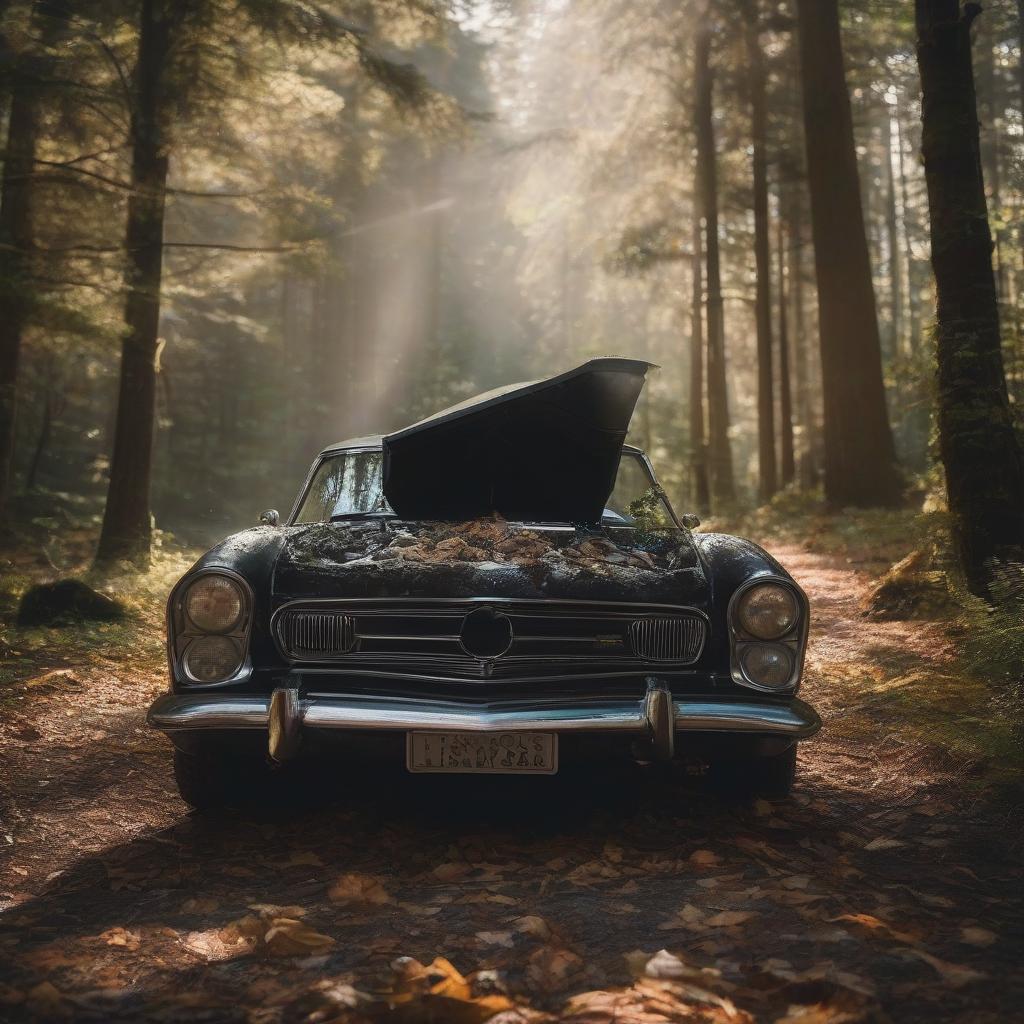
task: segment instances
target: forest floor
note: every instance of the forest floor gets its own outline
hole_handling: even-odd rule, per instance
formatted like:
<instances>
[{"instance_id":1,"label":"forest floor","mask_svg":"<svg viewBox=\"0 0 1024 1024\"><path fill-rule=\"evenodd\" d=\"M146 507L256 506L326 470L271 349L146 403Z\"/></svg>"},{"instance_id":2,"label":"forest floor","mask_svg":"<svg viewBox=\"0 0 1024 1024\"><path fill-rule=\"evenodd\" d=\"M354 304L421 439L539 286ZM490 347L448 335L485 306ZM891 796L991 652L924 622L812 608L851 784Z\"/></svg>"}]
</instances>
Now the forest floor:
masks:
<instances>
[{"instance_id":1,"label":"forest floor","mask_svg":"<svg viewBox=\"0 0 1024 1024\"><path fill-rule=\"evenodd\" d=\"M303 781L286 804L206 816L190 813L173 788L168 743L144 727L144 708L164 687L162 595L186 559L166 554L147 579L121 582L137 596L128 623L33 631L5 628L0 666L0 1020L412 1022L567 1021L585 1024L695 1020L800 1024L863 1021L1007 1021L1024 1015L1024 873L1019 806L1000 779L999 737L990 756L956 746L985 716L983 689L963 677L948 621L875 622L864 619L860 603L869 584L895 557L855 530L839 538L834 532L799 542L778 536L772 549L811 596L813 623L804 696L820 709L826 729L801 749L799 783L789 802L730 803L692 776L652 777L639 768L569 771L550 779L410 777L395 769ZM10 576L45 572L28 558L3 569Z\"/></svg>"}]
</instances>

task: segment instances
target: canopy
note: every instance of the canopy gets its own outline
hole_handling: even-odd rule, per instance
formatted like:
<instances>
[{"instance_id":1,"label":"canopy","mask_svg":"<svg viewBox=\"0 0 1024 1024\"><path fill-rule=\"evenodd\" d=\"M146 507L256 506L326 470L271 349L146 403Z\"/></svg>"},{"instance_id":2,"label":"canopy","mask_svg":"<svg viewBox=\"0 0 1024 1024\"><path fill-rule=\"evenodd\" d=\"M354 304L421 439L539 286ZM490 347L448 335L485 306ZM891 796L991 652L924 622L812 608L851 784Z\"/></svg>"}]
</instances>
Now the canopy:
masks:
<instances>
[{"instance_id":1,"label":"canopy","mask_svg":"<svg viewBox=\"0 0 1024 1024\"><path fill-rule=\"evenodd\" d=\"M409 519L461 521L497 513L513 521L591 523L599 521L615 482L623 442L650 363L622 358L598 358L551 378L493 390L384 437L384 494L398 516Z\"/></svg>"}]
</instances>

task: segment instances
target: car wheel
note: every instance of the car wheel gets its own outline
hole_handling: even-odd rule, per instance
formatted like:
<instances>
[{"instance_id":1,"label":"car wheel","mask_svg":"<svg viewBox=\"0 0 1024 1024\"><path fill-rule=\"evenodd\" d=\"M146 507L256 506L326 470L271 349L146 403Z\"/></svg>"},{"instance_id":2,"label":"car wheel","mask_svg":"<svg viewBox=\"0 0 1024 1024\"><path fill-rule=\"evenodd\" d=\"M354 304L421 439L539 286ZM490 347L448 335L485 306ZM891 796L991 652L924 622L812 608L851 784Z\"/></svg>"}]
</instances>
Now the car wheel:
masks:
<instances>
[{"instance_id":1,"label":"car wheel","mask_svg":"<svg viewBox=\"0 0 1024 1024\"><path fill-rule=\"evenodd\" d=\"M780 754L755 756L712 762L709 774L712 781L717 787L732 795L753 798L781 799L790 795L796 777L797 745L793 744Z\"/></svg>"},{"instance_id":2,"label":"car wheel","mask_svg":"<svg viewBox=\"0 0 1024 1024\"><path fill-rule=\"evenodd\" d=\"M200 810L242 803L257 797L263 789L269 770L265 760L247 752L201 745L192 752L174 748L174 773L179 793L183 800L195 809Z\"/></svg>"}]
</instances>

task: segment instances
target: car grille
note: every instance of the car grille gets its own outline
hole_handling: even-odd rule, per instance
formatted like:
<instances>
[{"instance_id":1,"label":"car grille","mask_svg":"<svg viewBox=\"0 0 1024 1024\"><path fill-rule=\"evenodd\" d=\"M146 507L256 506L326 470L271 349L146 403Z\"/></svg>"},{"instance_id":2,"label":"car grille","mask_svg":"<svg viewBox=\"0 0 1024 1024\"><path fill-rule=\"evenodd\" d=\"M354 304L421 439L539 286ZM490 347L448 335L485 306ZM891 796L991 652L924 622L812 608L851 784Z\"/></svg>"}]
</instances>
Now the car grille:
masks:
<instances>
[{"instance_id":1,"label":"car grille","mask_svg":"<svg viewBox=\"0 0 1024 1024\"><path fill-rule=\"evenodd\" d=\"M282 626L285 649L298 659L318 658L322 656L331 657L349 652L355 643L354 621L351 615L335 612L292 611L283 618Z\"/></svg>"},{"instance_id":2,"label":"car grille","mask_svg":"<svg viewBox=\"0 0 1024 1024\"><path fill-rule=\"evenodd\" d=\"M282 654L289 662L316 665L344 663L347 669L370 671L392 670L407 675L441 674L456 678L508 678L521 675L610 671L634 672L649 664L686 666L698 660L707 638L707 618L697 610L673 606L590 602L481 599L387 600L350 600L286 605L273 616L273 632Z\"/></svg>"},{"instance_id":3,"label":"car grille","mask_svg":"<svg viewBox=\"0 0 1024 1024\"><path fill-rule=\"evenodd\" d=\"M630 638L635 655L646 660L665 662L689 662L703 645L704 621L693 617L674 616L638 619L630 624Z\"/></svg>"}]
</instances>

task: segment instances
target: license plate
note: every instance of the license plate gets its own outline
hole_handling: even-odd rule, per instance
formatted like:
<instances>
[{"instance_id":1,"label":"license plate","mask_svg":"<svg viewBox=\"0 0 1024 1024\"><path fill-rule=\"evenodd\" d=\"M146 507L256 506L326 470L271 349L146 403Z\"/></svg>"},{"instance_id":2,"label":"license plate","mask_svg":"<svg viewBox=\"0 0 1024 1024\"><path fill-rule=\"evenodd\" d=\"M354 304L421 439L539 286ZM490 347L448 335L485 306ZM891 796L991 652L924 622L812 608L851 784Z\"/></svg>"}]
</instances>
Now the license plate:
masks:
<instances>
[{"instance_id":1,"label":"license plate","mask_svg":"<svg viewBox=\"0 0 1024 1024\"><path fill-rule=\"evenodd\" d=\"M557 770L557 734L539 732L499 732L483 733L416 731L407 733L407 767L410 772L436 773L554 774Z\"/></svg>"}]
</instances>

